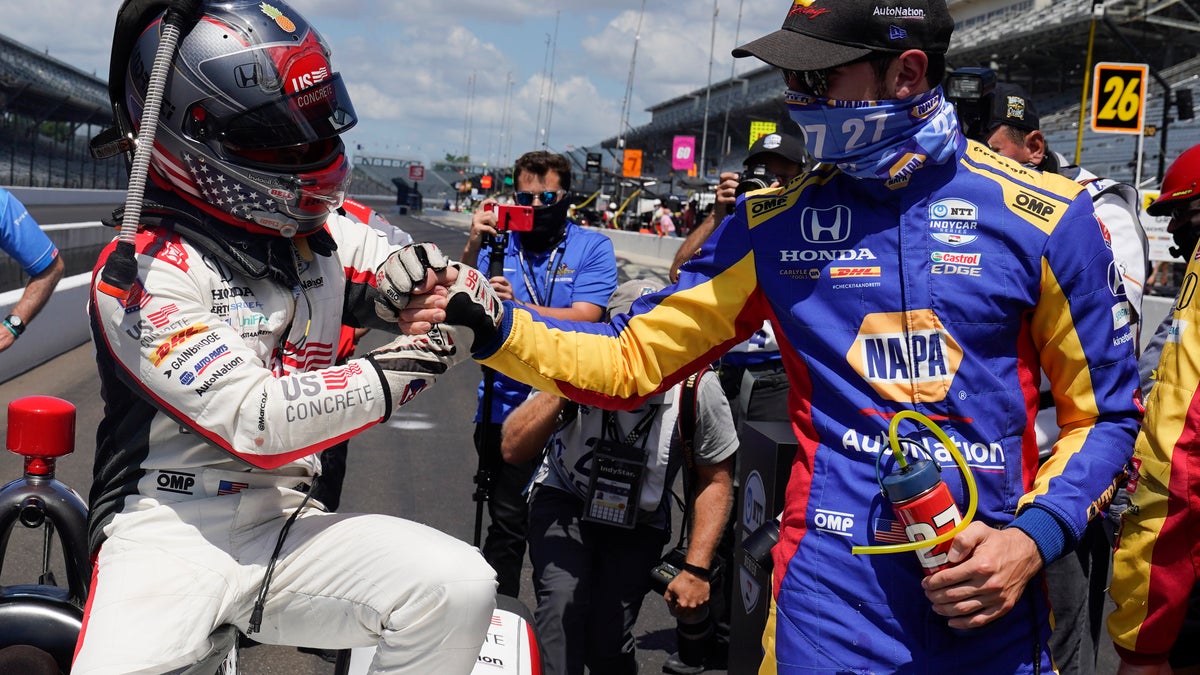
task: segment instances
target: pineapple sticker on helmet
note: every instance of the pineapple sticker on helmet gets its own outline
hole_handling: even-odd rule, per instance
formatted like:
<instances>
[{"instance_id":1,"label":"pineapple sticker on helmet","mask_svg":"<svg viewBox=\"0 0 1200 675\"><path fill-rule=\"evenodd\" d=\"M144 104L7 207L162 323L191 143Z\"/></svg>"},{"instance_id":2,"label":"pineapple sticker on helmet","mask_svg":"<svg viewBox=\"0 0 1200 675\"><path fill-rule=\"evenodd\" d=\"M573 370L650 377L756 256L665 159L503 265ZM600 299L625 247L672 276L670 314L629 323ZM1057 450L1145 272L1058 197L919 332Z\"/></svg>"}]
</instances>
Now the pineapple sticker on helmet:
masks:
<instances>
[{"instance_id":1,"label":"pineapple sticker on helmet","mask_svg":"<svg viewBox=\"0 0 1200 675\"><path fill-rule=\"evenodd\" d=\"M260 8L264 14L275 21L278 27L286 32L291 33L296 30L296 25L292 20L285 16L276 8L264 2L260 4Z\"/></svg>"}]
</instances>

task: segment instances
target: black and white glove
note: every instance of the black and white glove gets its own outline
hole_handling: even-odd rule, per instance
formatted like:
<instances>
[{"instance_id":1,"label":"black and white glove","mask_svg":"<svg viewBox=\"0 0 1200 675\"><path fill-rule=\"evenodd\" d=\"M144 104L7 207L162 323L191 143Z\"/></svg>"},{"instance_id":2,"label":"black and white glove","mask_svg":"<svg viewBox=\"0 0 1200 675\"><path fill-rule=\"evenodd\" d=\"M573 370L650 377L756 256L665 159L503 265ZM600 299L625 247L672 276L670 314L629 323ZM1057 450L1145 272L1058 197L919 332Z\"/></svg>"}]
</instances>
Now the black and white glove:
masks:
<instances>
[{"instance_id":1,"label":"black and white glove","mask_svg":"<svg viewBox=\"0 0 1200 675\"><path fill-rule=\"evenodd\" d=\"M503 305L493 290L488 279L476 269L458 262L451 263L458 272L457 280L447 288L446 324L463 327L471 331L470 350L474 352L494 339L504 312Z\"/></svg>"},{"instance_id":2,"label":"black and white glove","mask_svg":"<svg viewBox=\"0 0 1200 675\"><path fill-rule=\"evenodd\" d=\"M387 389L389 414L393 409L410 401L420 392L435 382L437 377L454 365L470 358L470 354L462 345L456 332L460 330L452 327L435 325L429 333L415 336L402 336L383 346L369 352L364 358L374 366Z\"/></svg>"},{"instance_id":3,"label":"black and white glove","mask_svg":"<svg viewBox=\"0 0 1200 675\"><path fill-rule=\"evenodd\" d=\"M418 243L408 245L392 253L376 271L376 285L379 295L376 300L375 312L380 318L390 323L396 323L399 319L399 312L406 307L414 288L425 281L428 269L439 272L445 269L450 262L437 246L431 243Z\"/></svg>"}]
</instances>

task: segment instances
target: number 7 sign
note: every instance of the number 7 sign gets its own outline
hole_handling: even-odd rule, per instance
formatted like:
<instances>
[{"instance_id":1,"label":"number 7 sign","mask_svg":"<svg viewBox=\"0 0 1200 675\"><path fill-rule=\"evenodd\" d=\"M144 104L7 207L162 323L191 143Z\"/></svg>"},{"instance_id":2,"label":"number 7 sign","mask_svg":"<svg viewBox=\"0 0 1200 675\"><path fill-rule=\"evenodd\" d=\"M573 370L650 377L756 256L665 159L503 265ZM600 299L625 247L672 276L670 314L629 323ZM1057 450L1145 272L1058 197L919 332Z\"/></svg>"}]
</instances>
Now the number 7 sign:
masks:
<instances>
[{"instance_id":1,"label":"number 7 sign","mask_svg":"<svg viewBox=\"0 0 1200 675\"><path fill-rule=\"evenodd\" d=\"M1094 91L1091 120L1091 130L1100 133L1142 134L1144 126L1145 103L1147 92L1148 65L1104 62L1096 65L1094 71Z\"/></svg>"},{"instance_id":2,"label":"number 7 sign","mask_svg":"<svg viewBox=\"0 0 1200 675\"><path fill-rule=\"evenodd\" d=\"M637 150L625 149L623 157L623 169L622 176L625 177L635 178L640 177L642 172L643 150Z\"/></svg>"}]
</instances>

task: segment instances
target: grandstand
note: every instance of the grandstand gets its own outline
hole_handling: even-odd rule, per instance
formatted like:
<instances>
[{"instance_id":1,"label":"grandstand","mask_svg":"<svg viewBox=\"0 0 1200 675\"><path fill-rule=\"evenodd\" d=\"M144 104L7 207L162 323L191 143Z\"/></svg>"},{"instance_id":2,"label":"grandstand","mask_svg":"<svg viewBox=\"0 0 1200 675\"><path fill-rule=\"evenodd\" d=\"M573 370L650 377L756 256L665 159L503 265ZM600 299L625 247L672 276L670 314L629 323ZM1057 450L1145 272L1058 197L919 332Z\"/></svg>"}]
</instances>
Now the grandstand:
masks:
<instances>
[{"instance_id":1,"label":"grandstand","mask_svg":"<svg viewBox=\"0 0 1200 675\"><path fill-rule=\"evenodd\" d=\"M1106 61L1145 63L1151 67L1145 121L1155 134L1145 139L1142 163L1143 188L1157 186L1159 170L1184 149L1200 142L1200 126L1195 119L1178 120L1174 94L1169 107L1159 77L1175 91L1194 88L1200 77L1200 16L1187 1L1167 0L1152 3L1141 0L1112 0L1102 3L1085 0L1021 0L1017 2L974 2L963 0L950 5L957 22L949 58L953 67L972 66L992 68L1001 81L1017 82L1033 95L1041 113L1043 130L1053 148L1072 158L1078 138L1081 95L1085 73L1088 42L1094 24L1093 64ZM1099 174L1131 182L1136 178L1137 134L1095 134L1085 120L1080 163ZM1165 153L1160 149L1166 128ZM1170 120L1164 125L1164 110Z\"/></svg>"},{"instance_id":2,"label":"grandstand","mask_svg":"<svg viewBox=\"0 0 1200 675\"><path fill-rule=\"evenodd\" d=\"M353 194L397 195L397 191L415 190L426 203L439 204L447 200L456 203L459 192L457 186L467 180L478 186L480 177L489 171L486 167L472 163L443 161L425 165L420 160L359 153L353 158L354 174L351 187ZM413 165L423 167L423 179L419 182L410 180L410 169Z\"/></svg>"},{"instance_id":3,"label":"grandstand","mask_svg":"<svg viewBox=\"0 0 1200 675\"><path fill-rule=\"evenodd\" d=\"M98 162L89 157L88 142L93 135L111 124L111 108L105 82L80 70L4 36L0 36L0 101L4 110L0 117L0 183L7 185L78 188L123 188L127 182L125 168L120 161Z\"/></svg>"},{"instance_id":4,"label":"grandstand","mask_svg":"<svg viewBox=\"0 0 1200 675\"><path fill-rule=\"evenodd\" d=\"M1095 17L1092 63L1107 61L1145 63L1174 90L1195 87L1200 79L1200 14L1185 0L1108 0L951 0L948 4L957 24L947 58L947 68L978 67L994 69L999 80L1019 83L1035 97L1051 147L1073 158L1075 148L1082 88L1087 72L1088 43ZM712 183L721 170L740 170L749 145L750 121L776 122L781 129L797 132L782 102L782 85L775 69L765 66L650 107L651 122L626 132L626 147L643 149L643 174L663 181L670 180L670 153L674 135L695 135L701 147L707 95L708 125L705 177ZM1164 105L1164 89L1153 77L1148 92L1146 124L1156 126L1156 136L1146 139L1143 157L1143 183L1157 184L1158 167L1200 140L1200 125L1194 120L1170 120L1165 153L1159 151L1163 132L1164 107L1174 117L1178 109ZM1137 135L1099 134L1084 129L1081 163L1096 172L1130 182L1134 181ZM588 152L602 152L613 158L604 161L619 168L615 136L594 146L571 151L578 161Z\"/></svg>"}]
</instances>

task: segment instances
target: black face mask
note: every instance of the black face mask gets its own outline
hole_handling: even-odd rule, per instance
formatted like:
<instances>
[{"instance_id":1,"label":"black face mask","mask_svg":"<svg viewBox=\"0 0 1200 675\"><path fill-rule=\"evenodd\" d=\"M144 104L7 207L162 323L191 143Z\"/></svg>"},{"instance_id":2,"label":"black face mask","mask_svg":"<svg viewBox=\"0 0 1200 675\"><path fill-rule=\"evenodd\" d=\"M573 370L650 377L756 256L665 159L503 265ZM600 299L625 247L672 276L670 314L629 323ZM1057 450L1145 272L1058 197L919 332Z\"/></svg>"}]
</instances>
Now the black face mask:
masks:
<instances>
[{"instance_id":1,"label":"black face mask","mask_svg":"<svg viewBox=\"0 0 1200 675\"><path fill-rule=\"evenodd\" d=\"M564 197L550 206L534 207L533 224L532 231L520 233L520 240L523 247L530 252L539 253L547 251L559 242L564 235L566 227L566 217L569 205Z\"/></svg>"},{"instance_id":2,"label":"black face mask","mask_svg":"<svg viewBox=\"0 0 1200 675\"><path fill-rule=\"evenodd\" d=\"M1186 261L1200 242L1200 232L1190 226L1186 225L1180 227L1171 233L1175 246L1169 247L1169 254L1175 257Z\"/></svg>"}]
</instances>

